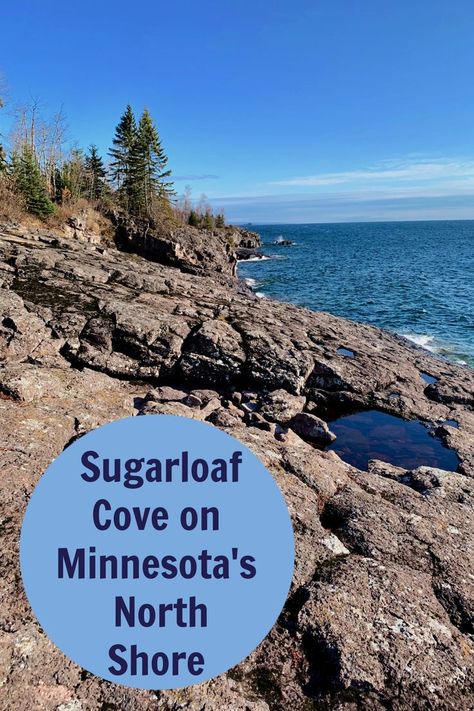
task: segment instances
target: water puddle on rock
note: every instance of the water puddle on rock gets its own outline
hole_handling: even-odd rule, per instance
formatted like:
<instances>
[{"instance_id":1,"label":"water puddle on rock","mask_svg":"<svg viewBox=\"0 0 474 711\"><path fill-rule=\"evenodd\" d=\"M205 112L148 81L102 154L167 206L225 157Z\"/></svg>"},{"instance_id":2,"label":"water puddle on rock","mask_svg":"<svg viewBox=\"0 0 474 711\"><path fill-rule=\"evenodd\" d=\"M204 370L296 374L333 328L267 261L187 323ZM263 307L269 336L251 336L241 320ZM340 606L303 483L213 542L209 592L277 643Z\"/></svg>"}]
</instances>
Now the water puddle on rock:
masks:
<instances>
[{"instance_id":1,"label":"water puddle on rock","mask_svg":"<svg viewBox=\"0 0 474 711\"><path fill-rule=\"evenodd\" d=\"M425 372L420 372L420 376L427 384L431 385L436 383L438 379L435 377Z\"/></svg>"},{"instance_id":2,"label":"water puddle on rock","mask_svg":"<svg viewBox=\"0 0 474 711\"><path fill-rule=\"evenodd\" d=\"M351 350L344 347L340 347L337 349L337 353L342 356L350 358L354 358L355 357L355 353Z\"/></svg>"},{"instance_id":3,"label":"water puddle on rock","mask_svg":"<svg viewBox=\"0 0 474 711\"><path fill-rule=\"evenodd\" d=\"M430 466L456 472L459 462L456 453L444 446L440 440L430 434L429 430L420 422L415 420L407 420L375 410L371 410L341 417L328 423L330 429L338 438L326 449L334 451L346 462L362 470L367 470L369 459L378 459L406 469L414 469L420 466Z\"/></svg>"}]
</instances>

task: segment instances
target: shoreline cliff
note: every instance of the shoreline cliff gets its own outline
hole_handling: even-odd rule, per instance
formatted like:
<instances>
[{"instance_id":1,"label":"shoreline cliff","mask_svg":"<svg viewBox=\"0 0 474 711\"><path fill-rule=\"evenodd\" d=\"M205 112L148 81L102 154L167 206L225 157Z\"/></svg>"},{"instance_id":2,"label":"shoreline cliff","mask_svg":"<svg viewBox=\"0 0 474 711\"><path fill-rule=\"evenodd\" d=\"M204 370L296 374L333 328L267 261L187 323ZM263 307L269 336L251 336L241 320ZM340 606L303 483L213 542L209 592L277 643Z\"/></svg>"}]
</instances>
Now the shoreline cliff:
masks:
<instances>
[{"instance_id":1,"label":"shoreline cliff","mask_svg":"<svg viewBox=\"0 0 474 711\"><path fill-rule=\"evenodd\" d=\"M116 219L114 240L89 233L78 220L61 232L0 224L0 395L3 540L2 639L2 711L29 708L47 711L221 710L262 711L334 709L466 709L474 706L474 576L474 371L436 358L381 329L258 297L235 275L236 248L253 248L251 234L231 228L211 232L185 227L157 235ZM249 446L269 469L284 494L293 520L296 542L296 565L290 596L277 624L252 655L225 675L199 686L168 692L136 691L104 682L68 661L46 638L34 620L22 590L18 564L18 538L26 503L42 472L69 443L91 429L115 418L159 412L196 418L221 427ZM368 409L427 424L460 459L456 473L425 466L405 469L374 459L363 472L323 448L330 439L329 419Z\"/></svg>"}]
</instances>

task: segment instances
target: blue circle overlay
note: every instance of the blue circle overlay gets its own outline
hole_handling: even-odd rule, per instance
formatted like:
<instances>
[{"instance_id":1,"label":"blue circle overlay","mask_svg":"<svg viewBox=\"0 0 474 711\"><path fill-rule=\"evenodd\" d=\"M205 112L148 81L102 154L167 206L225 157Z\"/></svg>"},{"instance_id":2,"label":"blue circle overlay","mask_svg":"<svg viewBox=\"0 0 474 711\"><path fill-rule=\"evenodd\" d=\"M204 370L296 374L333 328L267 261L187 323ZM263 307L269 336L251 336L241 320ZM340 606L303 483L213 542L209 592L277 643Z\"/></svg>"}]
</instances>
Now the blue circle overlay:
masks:
<instances>
[{"instance_id":1,"label":"blue circle overlay","mask_svg":"<svg viewBox=\"0 0 474 711\"><path fill-rule=\"evenodd\" d=\"M269 632L285 604L294 568L294 542L292 526L286 503L272 476L253 453L230 435L206 423L177 416L153 415L121 419L96 429L71 444L47 469L31 496L22 527L20 547L21 569L26 593L34 613L47 635L67 656L86 670L113 682L144 689L171 689L199 683L221 674L247 657Z\"/></svg>"}]
</instances>

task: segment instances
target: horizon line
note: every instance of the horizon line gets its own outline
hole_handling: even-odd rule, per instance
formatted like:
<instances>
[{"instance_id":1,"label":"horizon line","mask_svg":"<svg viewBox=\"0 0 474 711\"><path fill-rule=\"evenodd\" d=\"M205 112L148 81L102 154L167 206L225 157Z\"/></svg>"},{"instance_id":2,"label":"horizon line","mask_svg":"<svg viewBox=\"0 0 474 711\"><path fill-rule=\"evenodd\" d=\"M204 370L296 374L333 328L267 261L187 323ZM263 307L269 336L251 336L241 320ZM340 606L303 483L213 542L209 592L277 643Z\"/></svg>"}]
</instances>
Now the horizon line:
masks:
<instances>
[{"instance_id":1,"label":"horizon line","mask_svg":"<svg viewBox=\"0 0 474 711\"><path fill-rule=\"evenodd\" d=\"M362 224L393 223L446 222L474 222L474 217L472 218L434 218L428 219L424 218L414 219L387 219L359 220L323 221L313 222L301 221L295 222L267 221L255 221L239 220L229 221L230 225L242 226L251 225L319 225Z\"/></svg>"}]
</instances>

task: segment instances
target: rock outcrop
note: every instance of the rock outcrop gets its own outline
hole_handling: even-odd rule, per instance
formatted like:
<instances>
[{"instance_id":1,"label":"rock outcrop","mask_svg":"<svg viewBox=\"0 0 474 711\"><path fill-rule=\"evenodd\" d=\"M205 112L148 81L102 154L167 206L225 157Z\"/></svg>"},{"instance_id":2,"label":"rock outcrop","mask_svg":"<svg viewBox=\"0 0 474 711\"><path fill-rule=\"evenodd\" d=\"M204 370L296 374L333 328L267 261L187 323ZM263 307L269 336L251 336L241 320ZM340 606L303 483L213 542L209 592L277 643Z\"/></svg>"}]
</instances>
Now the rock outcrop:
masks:
<instances>
[{"instance_id":1,"label":"rock outcrop","mask_svg":"<svg viewBox=\"0 0 474 711\"><path fill-rule=\"evenodd\" d=\"M234 277L231 256L216 237L202 235L182 245L185 255L159 245L119 243L130 252L4 227L0 231L0 433L2 549L0 711L136 711L140 710L245 711L392 709L468 709L474 707L474 371L439 360L382 330L256 297ZM276 626L252 655L229 673L202 685L172 692L141 692L106 683L77 667L49 642L33 618L22 589L18 563L18 539L23 513L31 492L45 468L74 439L112 418L151 413L171 413L205 420L232 433L254 451L273 474L286 499L294 523L297 562L290 596ZM374 460L364 473L321 448L333 438L326 422L333 417L367 407L429 423L460 458L456 474L423 467L408 471ZM354 354L350 359L337 350L342 346ZM445 420L456 420L458 428L448 426ZM420 375L430 373L430 385Z\"/></svg>"},{"instance_id":2,"label":"rock outcrop","mask_svg":"<svg viewBox=\"0 0 474 711\"><path fill-rule=\"evenodd\" d=\"M186 272L198 274L209 270L214 273L235 274L236 260L235 250L243 239L238 228L225 228L213 230L204 230L189 226L176 226L163 229L138 222L115 213L113 217L116 228L115 240L118 248L124 251L135 253L148 259L166 265L176 267Z\"/></svg>"}]
</instances>

